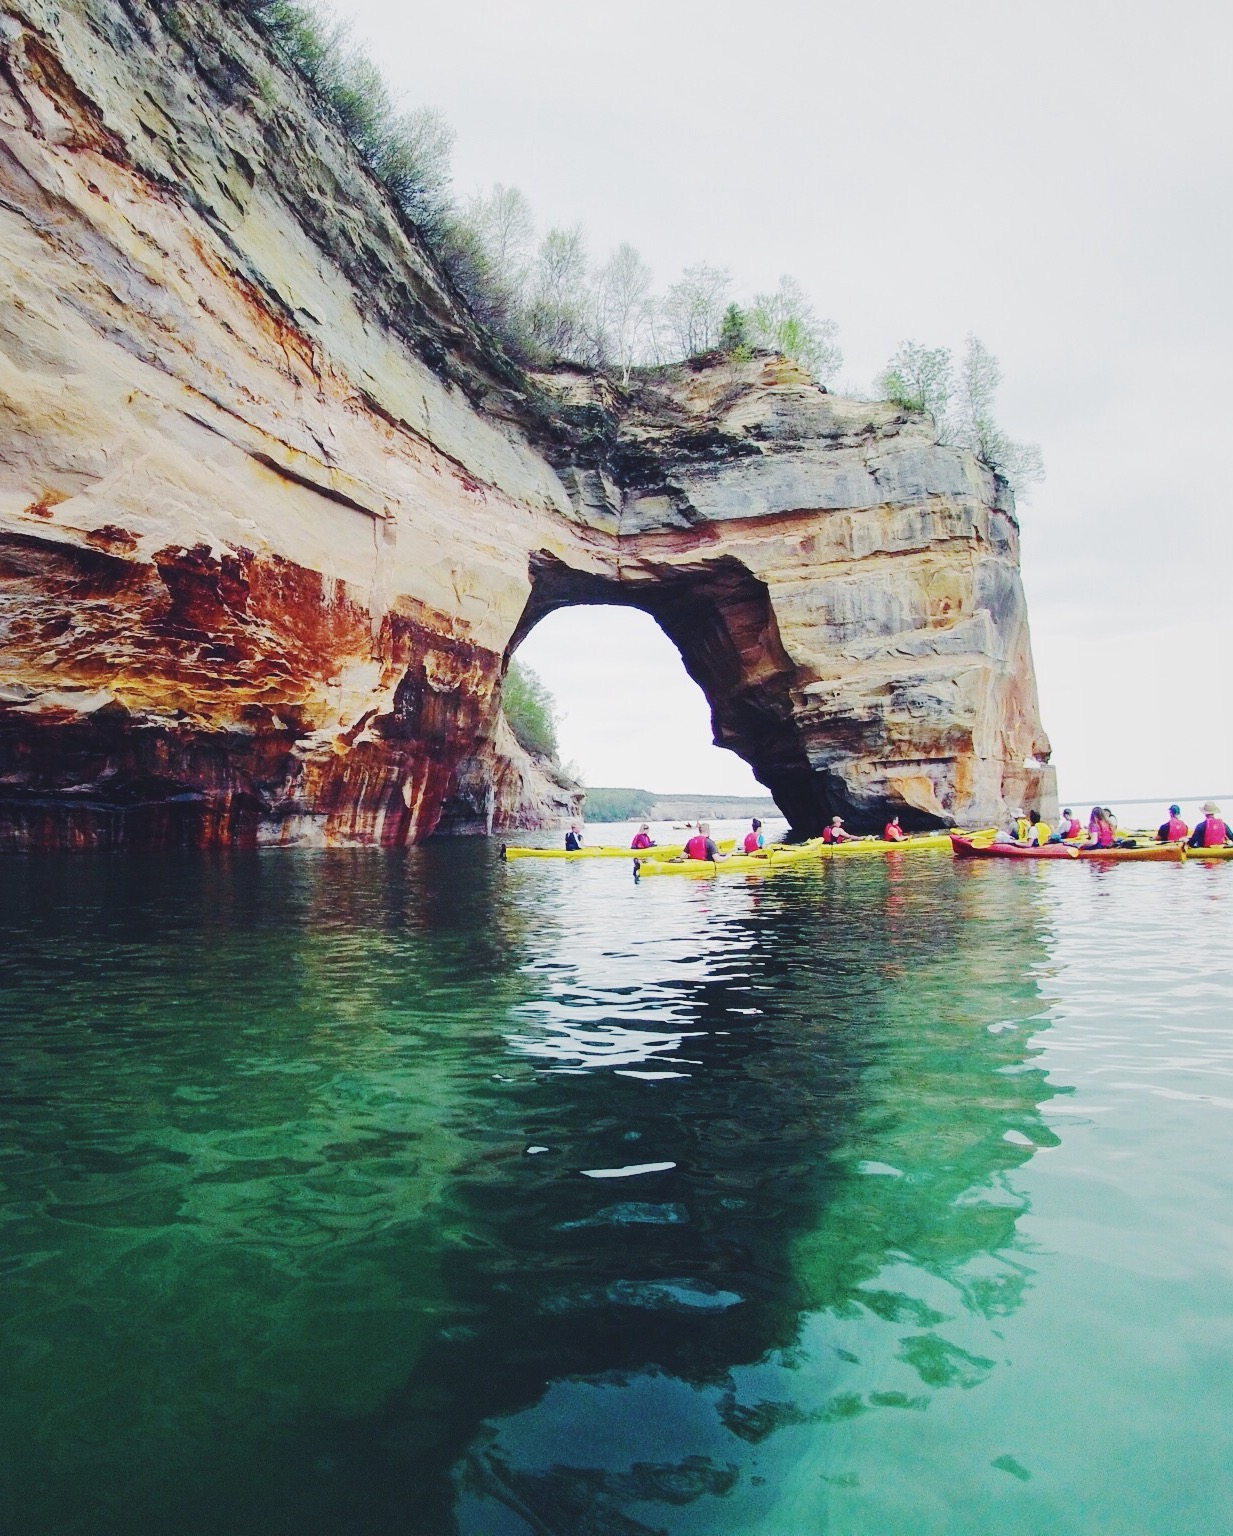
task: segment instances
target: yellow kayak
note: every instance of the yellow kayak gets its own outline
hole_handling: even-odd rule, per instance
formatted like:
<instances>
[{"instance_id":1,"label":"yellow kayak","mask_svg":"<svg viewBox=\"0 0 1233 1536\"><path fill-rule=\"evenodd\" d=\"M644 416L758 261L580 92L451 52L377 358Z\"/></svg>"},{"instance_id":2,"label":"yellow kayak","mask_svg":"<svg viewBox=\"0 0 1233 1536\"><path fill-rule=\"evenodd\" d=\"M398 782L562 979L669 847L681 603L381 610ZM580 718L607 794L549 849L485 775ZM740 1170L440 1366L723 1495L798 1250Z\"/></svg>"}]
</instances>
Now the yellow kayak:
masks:
<instances>
[{"instance_id":1,"label":"yellow kayak","mask_svg":"<svg viewBox=\"0 0 1233 1536\"><path fill-rule=\"evenodd\" d=\"M641 862L639 872L641 876L664 875L676 875L707 877L722 874L765 873L776 867L784 867L793 862L794 858L781 856L778 850L767 849L755 854L733 854L718 861L686 859L675 861L656 859Z\"/></svg>"},{"instance_id":2,"label":"yellow kayak","mask_svg":"<svg viewBox=\"0 0 1233 1536\"><path fill-rule=\"evenodd\" d=\"M1192 848L1186 845L1184 852L1186 859L1211 860L1228 860L1233 859L1233 845L1223 845L1210 848Z\"/></svg>"},{"instance_id":3,"label":"yellow kayak","mask_svg":"<svg viewBox=\"0 0 1233 1536\"><path fill-rule=\"evenodd\" d=\"M834 844L822 844L820 851L825 857L838 857L941 850L951 851L950 833L913 834L900 841L889 841L876 838L860 839ZM980 837L985 834L977 833L972 837Z\"/></svg>"},{"instance_id":4,"label":"yellow kayak","mask_svg":"<svg viewBox=\"0 0 1233 1536\"><path fill-rule=\"evenodd\" d=\"M604 858L640 859L653 861L669 859L682 856L684 852L684 843L655 846L644 850L636 850L626 847L596 845L576 851L567 851L563 848L548 849L505 845L502 856L509 861L530 858L540 859L577 860ZM717 843L721 852L727 852L735 848L735 838Z\"/></svg>"}]
</instances>

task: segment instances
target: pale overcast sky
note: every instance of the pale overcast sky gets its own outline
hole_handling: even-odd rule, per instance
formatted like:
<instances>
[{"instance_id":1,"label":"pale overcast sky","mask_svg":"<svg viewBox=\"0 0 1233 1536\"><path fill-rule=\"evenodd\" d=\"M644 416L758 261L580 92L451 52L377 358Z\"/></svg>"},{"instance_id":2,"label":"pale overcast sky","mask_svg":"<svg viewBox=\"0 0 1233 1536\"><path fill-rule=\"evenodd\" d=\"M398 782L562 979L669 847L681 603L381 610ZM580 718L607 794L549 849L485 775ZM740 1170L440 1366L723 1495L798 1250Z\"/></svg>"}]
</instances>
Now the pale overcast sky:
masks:
<instances>
[{"instance_id":1,"label":"pale overcast sky","mask_svg":"<svg viewBox=\"0 0 1233 1536\"><path fill-rule=\"evenodd\" d=\"M964 0L734 4L729 1L458 0L432 8L378 0L337 3L409 103L439 106L456 128L455 186L462 195L502 180L526 191L543 225L582 221L597 257L623 239L638 246L663 286L700 259L728 267L742 296L792 272L840 327L845 381L867 388L902 338L957 348L973 330L1002 361L1001 425L1014 437L1041 443L1049 476L1022 507L1023 561L1045 723L1067 797L1233 791L1230 467L1224 464L1233 350L1230 88L1233 10L1224 4ZM544 622L522 652L560 697L564 748L592 782L720 791L750 784L744 764L708 746L707 708L648 622L615 610L575 609Z\"/></svg>"}]
</instances>

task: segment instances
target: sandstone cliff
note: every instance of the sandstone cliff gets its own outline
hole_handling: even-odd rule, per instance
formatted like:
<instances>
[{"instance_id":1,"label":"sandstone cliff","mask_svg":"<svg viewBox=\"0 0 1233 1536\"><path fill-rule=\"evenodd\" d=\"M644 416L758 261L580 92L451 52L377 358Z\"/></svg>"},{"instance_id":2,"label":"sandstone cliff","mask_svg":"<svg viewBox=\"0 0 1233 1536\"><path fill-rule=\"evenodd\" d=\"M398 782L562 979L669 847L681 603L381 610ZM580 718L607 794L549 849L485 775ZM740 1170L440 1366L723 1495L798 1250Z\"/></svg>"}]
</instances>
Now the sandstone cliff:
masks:
<instances>
[{"instance_id":1,"label":"sandstone cliff","mask_svg":"<svg viewBox=\"0 0 1233 1536\"><path fill-rule=\"evenodd\" d=\"M422 245L259 35L228 5L173 9L147 0L0 1L0 847L310 841L403 843L431 833L449 796L473 800L480 774L502 783L499 692L510 651L541 615L567 602L629 602L654 615L711 701L716 739L742 753L802 832L836 809L869 826L891 807L918 824L989 820L1009 800L1048 800L1053 784L1037 707L1012 505L990 472L890 407L831 398L780 359L705 363L640 378L628 391L574 370L528 380L488 342Z\"/></svg>"}]
</instances>

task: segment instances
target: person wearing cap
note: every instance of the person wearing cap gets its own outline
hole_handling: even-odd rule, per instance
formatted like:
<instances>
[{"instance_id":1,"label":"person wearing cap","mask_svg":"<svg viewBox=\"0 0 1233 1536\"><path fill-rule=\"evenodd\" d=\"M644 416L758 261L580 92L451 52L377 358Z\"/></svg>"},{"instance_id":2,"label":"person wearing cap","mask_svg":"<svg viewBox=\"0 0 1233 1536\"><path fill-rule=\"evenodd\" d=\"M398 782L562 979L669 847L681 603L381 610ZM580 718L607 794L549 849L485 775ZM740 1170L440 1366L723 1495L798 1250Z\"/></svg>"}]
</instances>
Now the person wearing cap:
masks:
<instances>
[{"instance_id":1,"label":"person wearing cap","mask_svg":"<svg viewBox=\"0 0 1233 1536\"><path fill-rule=\"evenodd\" d=\"M581 822L573 821L565 837L565 851L570 852L577 852L583 849L583 828Z\"/></svg>"},{"instance_id":2,"label":"person wearing cap","mask_svg":"<svg viewBox=\"0 0 1233 1536\"><path fill-rule=\"evenodd\" d=\"M1012 844L1021 846L1025 845L1028 823L1021 808L1016 808L1010 812L1006 826L998 831L993 838L993 842L1000 845Z\"/></svg>"},{"instance_id":3,"label":"person wearing cap","mask_svg":"<svg viewBox=\"0 0 1233 1536\"><path fill-rule=\"evenodd\" d=\"M831 823L825 827L822 834L823 842L827 844L835 844L855 840L855 835L848 832L843 825L843 819L837 815L832 818Z\"/></svg>"},{"instance_id":4,"label":"person wearing cap","mask_svg":"<svg viewBox=\"0 0 1233 1536\"><path fill-rule=\"evenodd\" d=\"M1050 842L1062 842L1077 839L1082 836L1082 828L1070 807L1063 810L1059 830L1052 835Z\"/></svg>"},{"instance_id":5,"label":"person wearing cap","mask_svg":"<svg viewBox=\"0 0 1233 1536\"><path fill-rule=\"evenodd\" d=\"M1169 819L1158 828L1157 839L1159 843L1185 843L1191 830L1181 817L1180 808L1176 803L1169 807Z\"/></svg>"},{"instance_id":6,"label":"person wearing cap","mask_svg":"<svg viewBox=\"0 0 1233 1536\"><path fill-rule=\"evenodd\" d=\"M631 843L631 850L644 850L656 846L650 835L649 823L642 823Z\"/></svg>"},{"instance_id":7,"label":"person wearing cap","mask_svg":"<svg viewBox=\"0 0 1233 1536\"><path fill-rule=\"evenodd\" d=\"M1199 822L1189 840L1188 846L1198 849L1220 847L1231 840L1228 826L1221 816L1219 806L1210 801L1203 805L1204 819Z\"/></svg>"}]
</instances>

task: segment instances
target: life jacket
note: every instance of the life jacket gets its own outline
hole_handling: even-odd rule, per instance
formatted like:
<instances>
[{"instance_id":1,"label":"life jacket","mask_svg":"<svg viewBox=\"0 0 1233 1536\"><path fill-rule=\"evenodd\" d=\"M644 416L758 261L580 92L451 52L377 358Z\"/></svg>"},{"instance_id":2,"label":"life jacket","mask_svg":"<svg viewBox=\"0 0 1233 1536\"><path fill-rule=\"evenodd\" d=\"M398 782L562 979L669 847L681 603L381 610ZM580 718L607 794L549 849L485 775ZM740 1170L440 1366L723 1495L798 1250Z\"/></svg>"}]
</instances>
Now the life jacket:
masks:
<instances>
[{"instance_id":1,"label":"life jacket","mask_svg":"<svg viewBox=\"0 0 1233 1536\"><path fill-rule=\"evenodd\" d=\"M1028 837L1034 846L1044 846L1048 843L1052 833L1050 826L1042 821L1038 821Z\"/></svg>"},{"instance_id":2,"label":"life jacket","mask_svg":"<svg viewBox=\"0 0 1233 1536\"><path fill-rule=\"evenodd\" d=\"M757 852L762 845L761 840L761 834L751 831L745 835L744 844L744 850L746 854L751 854Z\"/></svg>"},{"instance_id":3,"label":"life jacket","mask_svg":"<svg viewBox=\"0 0 1233 1536\"><path fill-rule=\"evenodd\" d=\"M640 832L636 834L631 843L631 848L637 850L645 849L654 846L648 833Z\"/></svg>"},{"instance_id":4,"label":"life jacket","mask_svg":"<svg viewBox=\"0 0 1233 1536\"><path fill-rule=\"evenodd\" d=\"M1189 834L1189 829L1186 823L1179 817L1171 816L1165 826L1166 842L1184 842Z\"/></svg>"},{"instance_id":5,"label":"life jacket","mask_svg":"<svg viewBox=\"0 0 1233 1536\"><path fill-rule=\"evenodd\" d=\"M1206 819L1204 830L1203 847L1215 847L1223 845L1228 835L1228 830L1225 822L1218 817L1209 815Z\"/></svg>"},{"instance_id":6,"label":"life jacket","mask_svg":"<svg viewBox=\"0 0 1233 1536\"><path fill-rule=\"evenodd\" d=\"M902 828L891 823L886 825L883 836L884 841L896 841L905 840L906 834Z\"/></svg>"},{"instance_id":7,"label":"life jacket","mask_svg":"<svg viewBox=\"0 0 1233 1536\"><path fill-rule=\"evenodd\" d=\"M1016 820L1015 828L1017 840L1022 841L1027 840L1031 824L1026 817L1021 817Z\"/></svg>"},{"instance_id":8,"label":"life jacket","mask_svg":"<svg viewBox=\"0 0 1233 1536\"><path fill-rule=\"evenodd\" d=\"M824 844L830 844L834 842L834 829L829 825L823 829L822 838Z\"/></svg>"},{"instance_id":9,"label":"life jacket","mask_svg":"<svg viewBox=\"0 0 1233 1536\"><path fill-rule=\"evenodd\" d=\"M704 861L708 860L707 845L708 838L704 835L698 834L686 842L685 851L688 858L692 860Z\"/></svg>"},{"instance_id":10,"label":"life jacket","mask_svg":"<svg viewBox=\"0 0 1233 1536\"><path fill-rule=\"evenodd\" d=\"M1100 822L1097 826L1096 840L1099 847L1113 847L1115 835L1112 825L1107 822Z\"/></svg>"},{"instance_id":11,"label":"life jacket","mask_svg":"<svg viewBox=\"0 0 1233 1536\"><path fill-rule=\"evenodd\" d=\"M1071 817L1067 823L1061 835L1065 839L1072 839L1080 836L1082 831L1081 824L1077 818Z\"/></svg>"}]
</instances>

